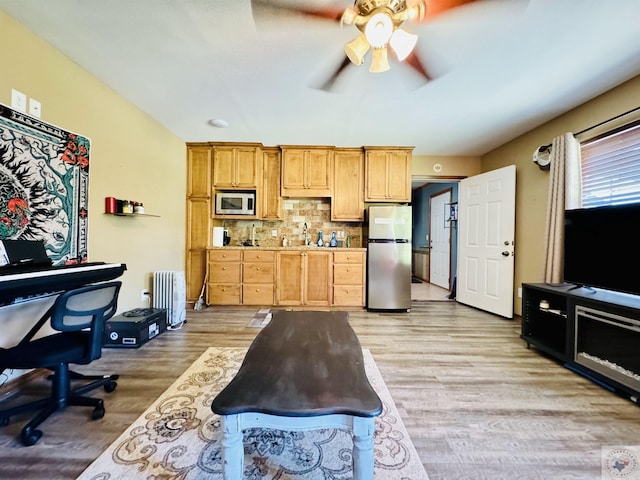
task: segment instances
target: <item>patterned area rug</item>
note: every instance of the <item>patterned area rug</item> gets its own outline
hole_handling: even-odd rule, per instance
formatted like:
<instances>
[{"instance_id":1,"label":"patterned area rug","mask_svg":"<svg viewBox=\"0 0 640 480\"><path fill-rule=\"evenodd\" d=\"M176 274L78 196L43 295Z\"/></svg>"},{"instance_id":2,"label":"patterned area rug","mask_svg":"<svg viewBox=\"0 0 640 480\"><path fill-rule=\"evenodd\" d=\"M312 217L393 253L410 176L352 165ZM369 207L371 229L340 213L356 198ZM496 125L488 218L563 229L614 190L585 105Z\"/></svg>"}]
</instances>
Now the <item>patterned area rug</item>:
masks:
<instances>
[{"instance_id":1,"label":"patterned area rug","mask_svg":"<svg viewBox=\"0 0 640 480\"><path fill-rule=\"evenodd\" d=\"M77 478L81 480L142 479L222 479L220 442L222 437L220 418L209 409L213 398L233 377L244 358L245 350L238 348L217 348L211 347L94 462ZM253 480L290 479L344 480L352 478L352 439L344 430L327 429L305 432L288 432L266 429L249 429L244 432L245 461L244 478ZM369 351L364 349L365 368L371 384L381 398L384 408L382 415L376 419L375 440L375 478L388 480L429 480L388 390Z\"/></svg>"}]
</instances>

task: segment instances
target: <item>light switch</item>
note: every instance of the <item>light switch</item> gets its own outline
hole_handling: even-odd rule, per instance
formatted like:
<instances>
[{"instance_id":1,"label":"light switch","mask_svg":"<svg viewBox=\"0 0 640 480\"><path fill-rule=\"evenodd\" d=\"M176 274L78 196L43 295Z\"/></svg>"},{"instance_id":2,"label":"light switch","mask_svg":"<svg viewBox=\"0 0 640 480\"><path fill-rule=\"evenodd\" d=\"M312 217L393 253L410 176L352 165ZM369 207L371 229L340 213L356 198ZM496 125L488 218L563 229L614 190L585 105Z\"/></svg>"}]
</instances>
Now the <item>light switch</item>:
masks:
<instances>
[{"instance_id":1,"label":"light switch","mask_svg":"<svg viewBox=\"0 0 640 480\"><path fill-rule=\"evenodd\" d=\"M41 118L41 104L39 101L35 100L31 97L29 100L29 115L33 116L37 118Z\"/></svg>"}]
</instances>

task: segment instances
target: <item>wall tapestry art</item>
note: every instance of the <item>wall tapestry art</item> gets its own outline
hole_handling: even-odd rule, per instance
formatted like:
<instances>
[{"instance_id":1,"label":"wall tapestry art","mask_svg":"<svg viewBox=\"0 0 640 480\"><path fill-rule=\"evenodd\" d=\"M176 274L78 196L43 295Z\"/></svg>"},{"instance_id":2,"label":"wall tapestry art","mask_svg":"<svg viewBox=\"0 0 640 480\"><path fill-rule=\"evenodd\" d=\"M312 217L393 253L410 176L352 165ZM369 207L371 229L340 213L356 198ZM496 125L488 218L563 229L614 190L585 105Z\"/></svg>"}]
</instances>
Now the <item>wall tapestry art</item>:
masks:
<instances>
[{"instance_id":1,"label":"wall tapestry art","mask_svg":"<svg viewBox=\"0 0 640 480\"><path fill-rule=\"evenodd\" d=\"M0 239L44 240L48 256L55 265L83 263L87 261L88 188L89 173L90 141L85 137L44 122L0 104Z\"/></svg>"}]
</instances>

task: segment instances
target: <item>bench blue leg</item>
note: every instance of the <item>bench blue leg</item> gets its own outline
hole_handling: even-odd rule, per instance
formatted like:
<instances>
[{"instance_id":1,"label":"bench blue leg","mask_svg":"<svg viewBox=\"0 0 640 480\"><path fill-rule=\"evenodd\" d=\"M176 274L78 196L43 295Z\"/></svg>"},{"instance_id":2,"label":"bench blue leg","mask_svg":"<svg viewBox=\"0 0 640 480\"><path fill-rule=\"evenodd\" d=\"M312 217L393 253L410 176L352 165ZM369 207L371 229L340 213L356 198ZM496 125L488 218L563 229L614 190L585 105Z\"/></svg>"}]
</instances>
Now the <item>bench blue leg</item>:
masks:
<instances>
[{"instance_id":1,"label":"bench blue leg","mask_svg":"<svg viewBox=\"0 0 640 480\"><path fill-rule=\"evenodd\" d=\"M353 464L354 480L372 480L374 475L374 441L375 417L353 417L353 418Z\"/></svg>"},{"instance_id":2,"label":"bench blue leg","mask_svg":"<svg viewBox=\"0 0 640 480\"><path fill-rule=\"evenodd\" d=\"M243 474L244 451L243 446L243 437L240 419L238 415L221 416L223 430L222 449L223 471L223 476L224 480L242 480Z\"/></svg>"}]
</instances>

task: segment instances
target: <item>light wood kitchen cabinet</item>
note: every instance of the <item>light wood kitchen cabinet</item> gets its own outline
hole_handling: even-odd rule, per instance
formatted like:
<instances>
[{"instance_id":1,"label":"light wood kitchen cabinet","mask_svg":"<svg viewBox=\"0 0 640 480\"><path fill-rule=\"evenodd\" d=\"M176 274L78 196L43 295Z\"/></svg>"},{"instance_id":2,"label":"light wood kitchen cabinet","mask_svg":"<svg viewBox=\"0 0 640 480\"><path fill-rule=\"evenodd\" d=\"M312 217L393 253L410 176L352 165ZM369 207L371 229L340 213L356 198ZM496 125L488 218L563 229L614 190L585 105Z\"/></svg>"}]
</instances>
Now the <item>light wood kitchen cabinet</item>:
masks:
<instances>
[{"instance_id":1,"label":"light wood kitchen cabinet","mask_svg":"<svg viewBox=\"0 0 640 480\"><path fill-rule=\"evenodd\" d=\"M344 306L363 307L365 297L366 251L362 249L306 248L258 248L225 247L209 249L207 260L209 276L207 286L207 304L212 305L311 306Z\"/></svg>"},{"instance_id":2,"label":"light wood kitchen cabinet","mask_svg":"<svg viewBox=\"0 0 640 480\"><path fill-rule=\"evenodd\" d=\"M334 183L331 207L331 221L351 221L360 222L364 221L364 154L362 149L336 149L334 153L333 172Z\"/></svg>"},{"instance_id":3,"label":"light wood kitchen cabinet","mask_svg":"<svg viewBox=\"0 0 640 480\"><path fill-rule=\"evenodd\" d=\"M275 291L275 251L261 250L243 251L242 272L242 305L273 305L275 299L274 295Z\"/></svg>"},{"instance_id":4,"label":"light wood kitchen cabinet","mask_svg":"<svg viewBox=\"0 0 640 480\"><path fill-rule=\"evenodd\" d=\"M302 305L304 302L303 294L305 265L305 251L291 250L293 251L279 251L276 256L278 277L276 292L276 305Z\"/></svg>"},{"instance_id":5,"label":"light wood kitchen cabinet","mask_svg":"<svg viewBox=\"0 0 640 480\"><path fill-rule=\"evenodd\" d=\"M262 163L261 148L260 144L248 144L213 144L213 185L214 189L245 189L254 190L257 188L260 177L260 168Z\"/></svg>"},{"instance_id":6,"label":"light wood kitchen cabinet","mask_svg":"<svg viewBox=\"0 0 640 480\"><path fill-rule=\"evenodd\" d=\"M207 248L210 243L210 234L212 230L210 210L211 200L211 174L212 166L211 147L207 144L194 144L187 147L187 191L186 236L185 248L186 252L185 266L186 292L187 301L194 301L199 297L206 274L207 256Z\"/></svg>"},{"instance_id":7,"label":"light wood kitchen cabinet","mask_svg":"<svg viewBox=\"0 0 640 480\"><path fill-rule=\"evenodd\" d=\"M413 147L365 147L365 202L411 202L411 164Z\"/></svg>"},{"instance_id":8,"label":"light wood kitchen cabinet","mask_svg":"<svg viewBox=\"0 0 640 480\"><path fill-rule=\"evenodd\" d=\"M208 266L207 299L205 303L215 305L239 305L241 302L241 283L242 279L241 274L241 250L227 249L229 250L209 250L208 255Z\"/></svg>"},{"instance_id":9,"label":"light wood kitchen cabinet","mask_svg":"<svg viewBox=\"0 0 640 480\"><path fill-rule=\"evenodd\" d=\"M262 167L263 175L261 202L261 211L260 218L267 220L283 220L283 213L281 191L281 154L279 148L264 148L262 153L263 157L263 163Z\"/></svg>"},{"instance_id":10,"label":"light wood kitchen cabinet","mask_svg":"<svg viewBox=\"0 0 640 480\"><path fill-rule=\"evenodd\" d=\"M209 198L211 194L211 176L212 166L211 147L208 144L204 145L190 145L187 149L187 197L200 197Z\"/></svg>"},{"instance_id":11,"label":"light wood kitchen cabinet","mask_svg":"<svg viewBox=\"0 0 640 480\"><path fill-rule=\"evenodd\" d=\"M207 248L210 242L210 232L212 232L210 225L209 199L205 198L190 197L187 201L186 244L186 267L185 271L186 287L186 296L188 300L194 300L199 297L206 274L207 259L206 258Z\"/></svg>"},{"instance_id":12,"label":"light wood kitchen cabinet","mask_svg":"<svg viewBox=\"0 0 640 480\"><path fill-rule=\"evenodd\" d=\"M366 252L361 252L348 251L346 252L334 252L333 267L333 305L340 306L364 306L365 302L366 266Z\"/></svg>"},{"instance_id":13,"label":"light wood kitchen cabinet","mask_svg":"<svg viewBox=\"0 0 640 480\"><path fill-rule=\"evenodd\" d=\"M282 154L281 191L282 197L330 197L332 193L332 169L333 147L299 147L281 146Z\"/></svg>"},{"instance_id":14,"label":"light wood kitchen cabinet","mask_svg":"<svg viewBox=\"0 0 640 480\"><path fill-rule=\"evenodd\" d=\"M277 252L277 269L278 275L276 293L276 305L331 305L332 257L332 252L328 251L298 250L284 250Z\"/></svg>"}]
</instances>

